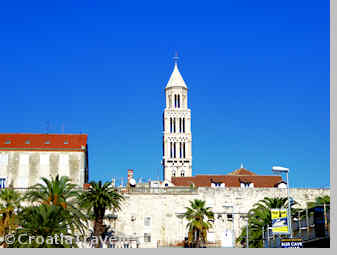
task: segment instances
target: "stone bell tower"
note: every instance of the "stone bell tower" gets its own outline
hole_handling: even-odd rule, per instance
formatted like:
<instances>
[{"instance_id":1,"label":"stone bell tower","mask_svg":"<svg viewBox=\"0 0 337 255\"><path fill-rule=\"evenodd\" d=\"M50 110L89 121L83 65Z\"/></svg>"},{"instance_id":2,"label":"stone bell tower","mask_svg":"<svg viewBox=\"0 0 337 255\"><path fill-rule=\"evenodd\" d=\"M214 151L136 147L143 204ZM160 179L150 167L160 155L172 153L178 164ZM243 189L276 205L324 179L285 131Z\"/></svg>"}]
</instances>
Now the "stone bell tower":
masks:
<instances>
[{"instance_id":1,"label":"stone bell tower","mask_svg":"<svg viewBox=\"0 0 337 255\"><path fill-rule=\"evenodd\" d=\"M162 160L164 176L164 180L171 181L171 177L192 176L192 145L191 122L191 111L188 107L188 89L178 69L177 61L175 61L174 69L168 82L165 89L166 101L166 107L163 116L164 133L163 138L163 160Z\"/></svg>"}]
</instances>

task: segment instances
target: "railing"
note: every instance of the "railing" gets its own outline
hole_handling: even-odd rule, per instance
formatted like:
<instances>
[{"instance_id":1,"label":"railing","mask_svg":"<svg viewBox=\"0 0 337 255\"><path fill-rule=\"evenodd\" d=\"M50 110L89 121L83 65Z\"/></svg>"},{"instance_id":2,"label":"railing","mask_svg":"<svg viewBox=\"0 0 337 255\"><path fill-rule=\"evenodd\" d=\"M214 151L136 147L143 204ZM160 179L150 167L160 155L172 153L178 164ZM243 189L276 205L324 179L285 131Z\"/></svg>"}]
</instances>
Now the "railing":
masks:
<instances>
[{"instance_id":1,"label":"railing","mask_svg":"<svg viewBox=\"0 0 337 255\"><path fill-rule=\"evenodd\" d=\"M188 187L116 187L115 189L120 192L123 193L143 193L162 194L197 194L198 192L198 188ZM28 192L26 191L34 190L34 188L6 188L9 189L14 189L15 191L22 192ZM88 189L81 188L76 189L79 191L84 191Z\"/></svg>"},{"instance_id":2,"label":"railing","mask_svg":"<svg viewBox=\"0 0 337 255\"><path fill-rule=\"evenodd\" d=\"M196 188L188 187L132 187L128 188L124 187L117 187L116 189L122 193L143 193L162 194L196 194L198 193Z\"/></svg>"}]
</instances>

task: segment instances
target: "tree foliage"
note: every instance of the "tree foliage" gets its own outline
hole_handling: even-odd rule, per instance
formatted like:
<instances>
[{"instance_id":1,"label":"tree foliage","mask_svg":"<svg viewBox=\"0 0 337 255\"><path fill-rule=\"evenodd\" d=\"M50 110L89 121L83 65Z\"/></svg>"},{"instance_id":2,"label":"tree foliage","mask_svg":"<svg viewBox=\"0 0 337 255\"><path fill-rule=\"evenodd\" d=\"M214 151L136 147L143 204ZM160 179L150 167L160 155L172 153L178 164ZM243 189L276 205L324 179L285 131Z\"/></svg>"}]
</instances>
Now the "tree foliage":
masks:
<instances>
[{"instance_id":1,"label":"tree foliage","mask_svg":"<svg viewBox=\"0 0 337 255\"><path fill-rule=\"evenodd\" d=\"M97 238L102 237L106 228L104 224L104 220L106 211L109 210L116 212L120 210L122 201L125 199L123 195L116 191L114 187L112 187L111 182L107 182L103 184L101 181L97 182L92 181L90 185L89 189L81 194L79 198L80 203L81 207L86 208L88 215L91 215L94 221L94 234ZM102 244L98 243L96 247L100 247Z\"/></svg>"},{"instance_id":2,"label":"tree foliage","mask_svg":"<svg viewBox=\"0 0 337 255\"><path fill-rule=\"evenodd\" d=\"M78 198L80 194L78 187L74 184L72 184L69 178L65 176L59 177L58 175L54 178L49 179L45 178L41 178L42 182L31 187L30 187L29 191L25 194L24 199L30 202L37 202L44 205L52 205L62 207L66 222L67 222L68 226L72 232L79 231L83 234L86 227L87 216L82 212L78 202Z\"/></svg>"},{"instance_id":3,"label":"tree foliage","mask_svg":"<svg viewBox=\"0 0 337 255\"><path fill-rule=\"evenodd\" d=\"M194 201L190 201L190 207L186 207L186 211L183 216L190 222L187 224L188 232L188 241L190 245L193 244L193 247L199 247L205 245L207 242L207 234L208 230L212 227L212 221L214 221L214 213L212 212L210 207L205 207L205 201L195 199Z\"/></svg>"}]
</instances>

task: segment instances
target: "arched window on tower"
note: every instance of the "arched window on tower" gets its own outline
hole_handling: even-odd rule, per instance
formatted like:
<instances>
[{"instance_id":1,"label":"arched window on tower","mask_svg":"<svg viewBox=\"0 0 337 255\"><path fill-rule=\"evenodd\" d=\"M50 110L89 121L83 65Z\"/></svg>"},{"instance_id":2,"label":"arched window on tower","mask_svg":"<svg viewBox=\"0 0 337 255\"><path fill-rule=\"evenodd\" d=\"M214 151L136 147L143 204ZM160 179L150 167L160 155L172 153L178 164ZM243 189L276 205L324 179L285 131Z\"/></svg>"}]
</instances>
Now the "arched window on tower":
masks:
<instances>
[{"instance_id":1,"label":"arched window on tower","mask_svg":"<svg viewBox=\"0 0 337 255\"><path fill-rule=\"evenodd\" d=\"M185 118L183 118L183 133L185 133Z\"/></svg>"},{"instance_id":2,"label":"arched window on tower","mask_svg":"<svg viewBox=\"0 0 337 255\"><path fill-rule=\"evenodd\" d=\"M183 146L183 158L186 158L186 146L184 141Z\"/></svg>"},{"instance_id":3,"label":"arched window on tower","mask_svg":"<svg viewBox=\"0 0 337 255\"><path fill-rule=\"evenodd\" d=\"M178 108L180 108L180 95L178 95Z\"/></svg>"},{"instance_id":4,"label":"arched window on tower","mask_svg":"<svg viewBox=\"0 0 337 255\"><path fill-rule=\"evenodd\" d=\"M172 133L172 118L170 118L170 133Z\"/></svg>"},{"instance_id":5,"label":"arched window on tower","mask_svg":"<svg viewBox=\"0 0 337 255\"><path fill-rule=\"evenodd\" d=\"M174 95L174 106L176 109L177 105L177 95Z\"/></svg>"},{"instance_id":6,"label":"arched window on tower","mask_svg":"<svg viewBox=\"0 0 337 255\"><path fill-rule=\"evenodd\" d=\"M173 127L174 131L172 132L176 133L176 118L174 118L173 121Z\"/></svg>"},{"instance_id":7,"label":"arched window on tower","mask_svg":"<svg viewBox=\"0 0 337 255\"><path fill-rule=\"evenodd\" d=\"M174 169L172 172L172 176L175 177L176 175L176 171Z\"/></svg>"},{"instance_id":8,"label":"arched window on tower","mask_svg":"<svg viewBox=\"0 0 337 255\"><path fill-rule=\"evenodd\" d=\"M173 146L174 148L174 158L176 158L176 142L175 141Z\"/></svg>"},{"instance_id":9,"label":"arched window on tower","mask_svg":"<svg viewBox=\"0 0 337 255\"><path fill-rule=\"evenodd\" d=\"M185 175L185 171L183 170L181 170L181 177L184 177Z\"/></svg>"},{"instance_id":10,"label":"arched window on tower","mask_svg":"<svg viewBox=\"0 0 337 255\"><path fill-rule=\"evenodd\" d=\"M183 132L182 131L182 118L179 118L179 133Z\"/></svg>"},{"instance_id":11,"label":"arched window on tower","mask_svg":"<svg viewBox=\"0 0 337 255\"><path fill-rule=\"evenodd\" d=\"M170 158L173 158L173 144L174 143L170 142Z\"/></svg>"},{"instance_id":12,"label":"arched window on tower","mask_svg":"<svg viewBox=\"0 0 337 255\"><path fill-rule=\"evenodd\" d=\"M182 153L183 155L182 148L182 143L180 142L179 144L180 148L179 152L181 152L179 154L181 155L179 155L181 159L182 157Z\"/></svg>"}]
</instances>

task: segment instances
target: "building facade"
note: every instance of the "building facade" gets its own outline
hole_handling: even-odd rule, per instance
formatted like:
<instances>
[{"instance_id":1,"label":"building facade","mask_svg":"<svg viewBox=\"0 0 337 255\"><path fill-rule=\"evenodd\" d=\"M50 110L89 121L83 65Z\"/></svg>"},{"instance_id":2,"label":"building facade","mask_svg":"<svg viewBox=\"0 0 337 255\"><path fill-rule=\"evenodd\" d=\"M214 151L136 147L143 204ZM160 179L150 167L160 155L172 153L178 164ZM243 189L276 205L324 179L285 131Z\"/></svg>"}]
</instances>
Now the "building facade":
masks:
<instances>
[{"instance_id":1,"label":"building facade","mask_svg":"<svg viewBox=\"0 0 337 255\"><path fill-rule=\"evenodd\" d=\"M45 177L49 178L57 175L69 177L73 183L82 187L84 183L88 182L88 177L89 173L88 166L88 156L87 135L49 134L0 134L0 188L8 187L21 188L27 188L37 183L41 182L41 177Z\"/></svg>"},{"instance_id":2,"label":"building facade","mask_svg":"<svg viewBox=\"0 0 337 255\"><path fill-rule=\"evenodd\" d=\"M163 116L163 158L162 160L164 180L171 181L171 178L177 176L192 176L192 144L191 121L191 111L188 107L188 89L180 73L176 62L172 73L165 89L166 105Z\"/></svg>"},{"instance_id":3,"label":"building facade","mask_svg":"<svg viewBox=\"0 0 337 255\"><path fill-rule=\"evenodd\" d=\"M249 188L233 187L229 188L219 187L202 187L183 191L175 187L149 192L130 192L125 195L126 199L122 204L122 210L117 213L116 222L106 222L106 224L113 226L118 237L127 237L128 243L134 247L138 244L140 248L153 248L180 245L188 235L187 222L183 215L192 200L199 199L206 201L206 206L211 208L215 215L213 226L208 233L207 237L208 241L218 247L232 247L234 243L233 240L239 236L243 227L247 224L247 212L252 208L254 204L266 197L287 197L287 189L273 188ZM319 196L330 195L330 189L306 189L292 188L290 191L291 196L298 204L293 207L306 208L306 202L313 201Z\"/></svg>"}]
</instances>

